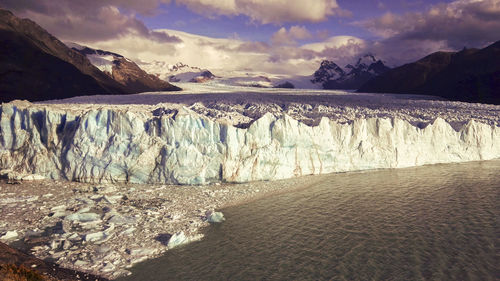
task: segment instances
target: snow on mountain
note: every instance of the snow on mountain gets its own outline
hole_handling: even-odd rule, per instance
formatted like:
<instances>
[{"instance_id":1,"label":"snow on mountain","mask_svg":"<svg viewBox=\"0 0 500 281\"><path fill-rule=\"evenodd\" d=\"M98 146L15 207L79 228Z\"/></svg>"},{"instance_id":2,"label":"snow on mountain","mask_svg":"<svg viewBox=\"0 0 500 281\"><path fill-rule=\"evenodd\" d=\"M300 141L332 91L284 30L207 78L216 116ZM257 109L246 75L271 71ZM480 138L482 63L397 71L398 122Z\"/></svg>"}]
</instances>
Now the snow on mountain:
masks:
<instances>
[{"instance_id":1,"label":"snow on mountain","mask_svg":"<svg viewBox=\"0 0 500 281\"><path fill-rule=\"evenodd\" d=\"M324 60L321 64L319 69L314 73L314 77L312 80L313 83L325 83L331 80L336 80L343 79L346 75L345 71L332 61Z\"/></svg>"},{"instance_id":2,"label":"snow on mountain","mask_svg":"<svg viewBox=\"0 0 500 281\"><path fill-rule=\"evenodd\" d=\"M188 82L201 83L209 81L215 78L214 74L208 70L197 67L190 66L181 62L174 64L170 64L166 62L158 61L154 61L150 62L140 62L139 65L149 73L153 74L163 80L171 82Z\"/></svg>"},{"instance_id":3,"label":"snow on mountain","mask_svg":"<svg viewBox=\"0 0 500 281\"><path fill-rule=\"evenodd\" d=\"M253 71L230 71L220 69L213 71L185 64L181 62L174 64L162 61L140 62L139 65L148 72L153 74L165 81L182 83L187 82L205 83L207 82L224 85L267 88L280 87L310 89L317 89L321 88L330 89L355 89L365 82L369 79L384 72L387 68L381 61L376 59L373 55L368 54L359 58L354 66L350 64L343 68L331 61L326 60L321 63L320 67L312 76L275 74Z\"/></svg>"},{"instance_id":4,"label":"snow on mountain","mask_svg":"<svg viewBox=\"0 0 500 281\"><path fill-rule=\"evenodd\" d=\"M87 55L87 57L91 62L91 63L103 72L112 73L112 69L113 65L114 57L110 55L105 56L97 55Z\"/></svg>"},{"instance_id":5,"label":"snow on mountain","mask_svg":"<svg viewBox=\"0 0 500 281\"><path fill-rule=\"evenodd\" d=\"M355 68L363 70L367 70L369 67L369 66L378 61L373 54L366 54L361 57L358 60L355 66Z\"/></svg>"},{"instance_id":6,"label":"snow on mountain","mask_svg":"<svg viewBox=\"0 0 500 281\"><path fill-rule=\"evenodd\" d=\"M167 82L160 79L156 76L148 73L142 69L133 61L119 54L107 51L95 49L73 43L66 43L67 46L71 46L74 50L86 56L93 65L122 85L133 92L134 92L181 90L177 87L172 85Z\"/></svg>"},{"instance_id":7,"label":"snow on mountain","mask_svg":"<svg viewBox=\"0 0 500 281\"><path fill-rule=\"evenodd\" d=\"M196 67L191 67L187 65L180 62L175 64L171 64L167 62L163 61L156 61L148 62L140 61L139 66L149 73L153 74L163 80L168 81L171 75L184 72L197 72L202 70Z\"/></svg>"},{"instance_id":8,"label":"snow on mountain","mask_svg":"<svg viewBox=\"0 0 500 281\"><path fill-rule=\"evenodd\" d=\"M161 79L171 82L180 83L192 82L193 83L209 83L217 85L238 86L247 87L272 88L289 83L293 84L294 88L306 88L313 89L319 87L310 82L311 76L301 76L281 75L271 74L263 72L249 71L235 71L219 70L212 72L210 70L204 69L194 66L190 66L181 62L174 64L158 61L152 62L140 62L139 66L149 72L156 75Z\"/></svg>"},{"instance_id":9,"label":"snow on mountain","mask_svg":"<svg viewBox=\"0 0 500 281\"><path fill-rule=\"evenodd\" d=\"M292 88L285 85L290 84L294 88L303 89L320 89L322 85L311 83L312 76L273 74L263 72L251 71L215 71L216 77L211 81L209 83L217 85L226 86L246 87L261 88L283 88L284 85L287 88Z\"/></svg>"},{"instance_id":10,"label":"snow on mountain","mask_svg":"<svg viewBox=\"0 0 500 281\"><path fill-rule=\"evenodd\" d=\"M237 86L249 87L266 88L271 88L274 86L271 80L276 77L267 73L257 72L241 72L233 71L231 72L225 72L223 76L215 81L214 82L224 85Z\"/></svg>"},{"instance_id":11,"label":"snow on mountain","mask_svg":"<svg viewBox=\"0 0 500 281\"><path fill-rule=\"evenodd\" d=\"M115 60L124 59L131 61L125 58L121 55L112 52L94 49L71 42L67 42L66 45L86 56L91 62L91 63L102 71L107 73L112 74L112 70Z\"/></svg>"},{"instance_id":12,"label":"snow on mountain","mask_svg":"<svg viewBox=\"0 0 500 281\"><path fill-rule=\"evenodd\" d=\"M342 68L333 62L326 60L321 63L320 67L313 75L312 83L321 84L324 89L357 89L370 79L383 73L390 69L386 66L372 54L365 54L358 59L355 65L349 64Z\"/></svg>"}]
</instances>

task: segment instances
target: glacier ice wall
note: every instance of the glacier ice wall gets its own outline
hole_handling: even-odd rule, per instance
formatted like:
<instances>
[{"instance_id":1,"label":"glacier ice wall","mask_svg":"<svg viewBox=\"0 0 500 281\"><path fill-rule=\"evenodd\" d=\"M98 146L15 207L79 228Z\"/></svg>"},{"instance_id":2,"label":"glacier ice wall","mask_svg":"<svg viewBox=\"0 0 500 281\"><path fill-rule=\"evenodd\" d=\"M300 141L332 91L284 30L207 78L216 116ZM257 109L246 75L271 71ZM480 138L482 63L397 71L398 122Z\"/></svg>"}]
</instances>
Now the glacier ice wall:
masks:
<instances>
[{"instance_id":1,"label":"glacier ice wall","mask_svg":"<svg viewBox=\"0 0 500 281\"><path fill-rule=\"evenodd\" d=\"M0 169L12 169L19 172L40 174L51 178L90 182L111 182L201 184L223 181L230 182L282 179L296 176L378 168L395 168L431 164L493 159L500 158L500 128L471 120L457 132L444 120L439 118L424 128L414 126L404 120L384 118L357 119L350 123L341 124L324 117L317 126L311 127L297 121L286 115L276 117L267 113L246 128L237 128L227 124L218 123L185 108L181 108L175 116L154 116L149 112L128 112L123 110L102 108L81 113L52 109L48 106L17 106L13 104L3 104L0 109Z\"/></svg>"}]
</instances>

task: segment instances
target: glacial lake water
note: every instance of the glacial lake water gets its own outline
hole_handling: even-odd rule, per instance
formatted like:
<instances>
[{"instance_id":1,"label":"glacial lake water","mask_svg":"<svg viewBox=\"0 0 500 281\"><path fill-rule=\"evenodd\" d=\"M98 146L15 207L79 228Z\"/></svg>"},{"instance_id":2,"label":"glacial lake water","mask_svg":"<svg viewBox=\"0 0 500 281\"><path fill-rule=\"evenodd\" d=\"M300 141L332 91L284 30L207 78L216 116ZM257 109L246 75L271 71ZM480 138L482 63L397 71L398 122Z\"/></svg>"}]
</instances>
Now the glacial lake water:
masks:
<instances>
[{"instance_id":1,"label":"glacial lake water","mask_svg":"<svg viewBox=\"0 0 500 281\"><path fill-rule=\"evenodd\" d=\"M169 251L162 257L139 264L132 268L133 274L120 280L407 280L498 280L500 273L500 160L491 161L427 166L403 169L394 169L325 175L314 178L313 184L290 192L270 196L238 206L222 209L228 221L207 228L205 239Z\"/></svg>"}]
</instances>

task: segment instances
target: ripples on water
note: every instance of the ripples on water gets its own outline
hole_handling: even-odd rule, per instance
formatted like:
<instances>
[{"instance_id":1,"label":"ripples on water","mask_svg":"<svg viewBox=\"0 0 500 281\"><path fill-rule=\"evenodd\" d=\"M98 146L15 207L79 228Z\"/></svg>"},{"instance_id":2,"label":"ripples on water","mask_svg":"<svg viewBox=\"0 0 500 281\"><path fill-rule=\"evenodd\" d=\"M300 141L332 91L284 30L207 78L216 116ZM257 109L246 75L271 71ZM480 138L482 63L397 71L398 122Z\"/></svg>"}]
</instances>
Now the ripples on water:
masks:
<instances>
[{"instance_id":1,"label":"ripples on water","mask_svg":"<svg viewBox=\"0 0 500 281\"><path fill-rule=\"evenodd\" d=\"M395 169L311 177L309 186L288 193L272 196L239 206L225 209L226 222L207 228L206 239L170 251L163 257L137 265L132 270L134 274L123 280L495 280L500 275L499 262L500 231L499 227L500 213L500 161L490 161L459 164L437 165L405 169Z\"/></svg>"}]
</instances>

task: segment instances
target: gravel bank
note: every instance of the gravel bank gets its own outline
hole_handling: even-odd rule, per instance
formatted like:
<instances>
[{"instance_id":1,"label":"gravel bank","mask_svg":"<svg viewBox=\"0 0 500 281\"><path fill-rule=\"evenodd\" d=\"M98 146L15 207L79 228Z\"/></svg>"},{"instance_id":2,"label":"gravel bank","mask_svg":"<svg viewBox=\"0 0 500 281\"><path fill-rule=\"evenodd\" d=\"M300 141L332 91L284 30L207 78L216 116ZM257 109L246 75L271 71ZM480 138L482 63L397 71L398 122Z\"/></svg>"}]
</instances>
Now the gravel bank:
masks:
<instances>
[{"instance_id":1,"label":"gravel bank","mask_svg":"<svg viewBox=\"0 0 500 281\"><path fill-rule=\"evenodd\" d=\"M297 186L308 186L322 177L302 177L284 181L196 186L138 185L94 185L82 183L45 180L14 182L0 181L0 232L1 240L16 248L33 253L37 258L50 260L64 267L98 275L111 279L128 274L127 268L136 263L159 256L170 248L203 238L203 227L209 227L206 217L206 212L228 206L238 204L277 192L284 192Z\"/></svg>"}]
</instances>

